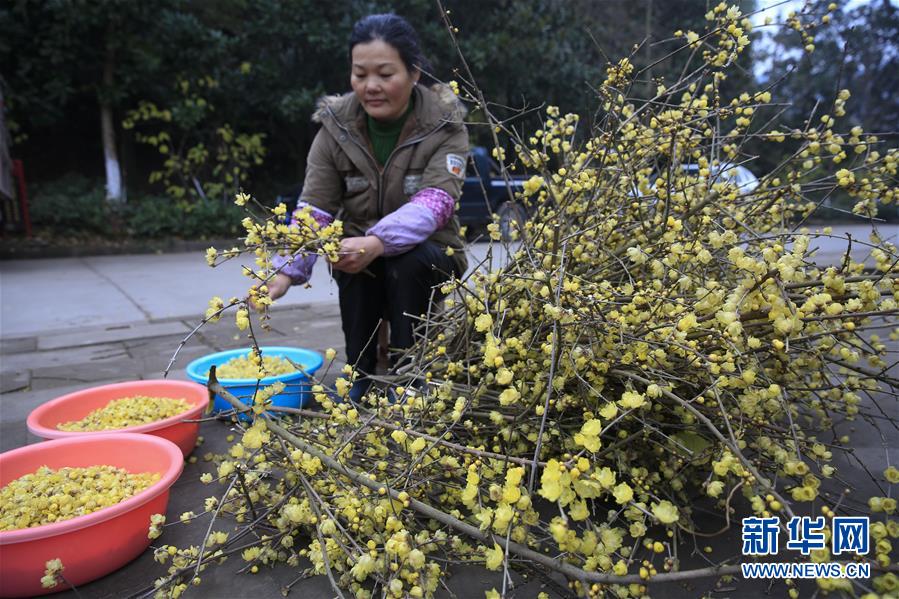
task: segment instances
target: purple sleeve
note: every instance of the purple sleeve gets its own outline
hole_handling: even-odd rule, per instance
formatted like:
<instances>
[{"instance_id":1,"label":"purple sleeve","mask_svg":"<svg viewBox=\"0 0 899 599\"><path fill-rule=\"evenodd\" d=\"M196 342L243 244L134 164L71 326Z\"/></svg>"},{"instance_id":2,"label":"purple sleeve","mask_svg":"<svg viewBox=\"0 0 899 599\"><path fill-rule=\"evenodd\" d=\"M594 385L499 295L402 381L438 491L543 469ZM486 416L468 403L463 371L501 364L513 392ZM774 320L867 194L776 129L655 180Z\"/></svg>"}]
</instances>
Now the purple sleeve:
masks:
<instances>
[{"instance_id":1,"label":"purple sleeve","mask_svg":"<svg viewBox=\"0 0 899 599\"><path fill-rule=\"evenodd\" d=\"M293 285L305 284L311 276L313 267L317 259L317 254L312 254L288 256L284 256L276 254L272 258L273 268L282 274L289 276Z\"/></svg>"},{"instance_id":2,"label":"purple sleeve","mask_svg":"<svg viewBox=\"0 0 899 599\"><path fill-rule=\"evenodd\" d=\"M408 251L425 240L436 231L444 227L453 215L455 202L449 194L438 188L425 188L416 193L408 203L384 217L365 233L376 236L383 242L385 256L397 255Z\"/></svg>"},{"instance_id":3,"label":"purple sleeve","mask_svg":"<svg viewBox=\"0 0 899 599\"><path fill-rule=\"evenodd\" d=\"M277 254L272 257L273 268L279 272L289 276L294 285L307 283L311 276L312 270L317 258L317 254L296 254L292 256L284 256ZM333 223L334 217L326 212L304 202L299 202L291 220L290 226L298 225L295 212L309 205L312 216L321 228Z\"/></svg>"}]
</instances>

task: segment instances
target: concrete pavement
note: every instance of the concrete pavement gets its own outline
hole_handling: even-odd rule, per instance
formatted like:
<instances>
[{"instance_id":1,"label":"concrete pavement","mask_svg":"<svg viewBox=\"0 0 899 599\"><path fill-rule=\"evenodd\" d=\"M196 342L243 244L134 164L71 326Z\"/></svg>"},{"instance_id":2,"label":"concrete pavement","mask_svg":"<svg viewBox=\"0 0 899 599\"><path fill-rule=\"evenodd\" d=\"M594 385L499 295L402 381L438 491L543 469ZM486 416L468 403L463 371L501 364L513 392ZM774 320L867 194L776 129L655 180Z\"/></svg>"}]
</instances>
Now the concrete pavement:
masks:
<instances>
[{"instance_id":1,"label":"concrete pavement","mask_svg":"<svg viewBox=\"0 0 899 599\"><path fill-rule=\"evenodd\" d=\"M161 377L179 345L199 323L211 297L244 295L249 284L238 262L228 262L214 269L208 267L202 252L157 255L127 255L0 261L0 452L40 441L26 431L26 415L44 402L67 393L107 383ZM257 334L261 345L303 346L322 353L328 348L336 348L339 358L331 373L339 371L344 348L336 290L327 270L319 265L313 275L311 289L293 288L272 311L271 331ZM200 484L199 475L214 468L202 455L227 453L230 424L221 420L200 423L204 444L193 453L202 459L185 465L185 471L172 490L167 517L171 524L158 542L184 547L201 542L207 519L188 526L177 523L179 514L191 510L201 512L204 499L223 490ZM284 566L263 569L258 575L234 576L242 561L238 557L205 573L202 587L189 591L196 596L223 597L280 597L282 587L297 578L298 571ZM78 590L82 598L116 598L130 596L165 574L165 568L154 562L150 550L127 566ZM187 341L175 360L168 378L187 380L184 368L192 359L212 352L248 346L248 340L235 329L232 316L206 325ZM498 574L478 568L462 568L464 574L447 579L447 585L457 597L483 596L483 590L502 585ZM326 576L301 581L292 588L294 596L317 598L334 597ZM482 261L487 250L475 248L472 263ZM540 583L535 583L526 594L533 597L541 588ZM76 597L71 591L56 596Z\"/></svg>"},{"instance_id":2,"label":"concrete pavement","mask_svg":"<svg viewBox=\"0 0 899 599\"><path fill-rule=\"evenodd\" d=\"M61 258L45 260L15 260L0 263L0 284L2 288L2 317L0 331L6 337L70 328L141 322L153 322L192 315L202 315L210 299L216 295L226 298L245 295L252 281L243 275L240 261L230 261L214 268L209 267L202 252L174 254ZM313 274L311 290L294 289L278 302L280 307L336 302L336 289L325 268L316 268Z\"/></svg>"},{"instance_id":3,"label":"concrete pavement","mask_svg":"<svg viewBox=\"0 0 899 599\"><path fill-rule=\"evenodd\" d=\"M202 315L212 297L244 296L252 281L243 274L243 263L252 264L249 259L231 260L210 269L202 252L105 256L0 261L0 338L18 337L78 328L154 322ZM279 309L315 304L337 304L337 289L325 266L320 263L314 269L309 288L295 287L276 303ZM472 244L469 262L476 264L484 260L488 252L488 244ZM494 262L503 256L500 250Z\"/></svg>"},{"instance_id":4,"label":"concrete pavement","mask_svg":"<svg viewBox=\"0 0 899 599\"><path fill-rule=\"evenodd\" d=\"M215 295L225 298L244 295L251 281L242 274L241 261L230 261L213 268L208 267L202 252L187 253L81 257L38 260L16 260L0 261L0 337L9 338L77 328L155 322L199 315L203 313L210 298ZM337 300L336 287L322 264L314 269L310 289L294 289L277 303L280 308L314 304L334 304ZM848 246L844 239L823 238L815 241L812 247L820 247L816 259L822 263L837 262ZM837 225L832 226L834 236L849 234L857 241L866 242L871 229L864 225ZM489 245L480 243L470 246L470 264L478 263L486 257ZM899 245L899 225L884 225L880 230L885 239ZM853 258L864 259L869 249L862 243L855 243L852 247ZM501 262L503 257L500 253L495 262Z\"/></svg>"}]
</instances>

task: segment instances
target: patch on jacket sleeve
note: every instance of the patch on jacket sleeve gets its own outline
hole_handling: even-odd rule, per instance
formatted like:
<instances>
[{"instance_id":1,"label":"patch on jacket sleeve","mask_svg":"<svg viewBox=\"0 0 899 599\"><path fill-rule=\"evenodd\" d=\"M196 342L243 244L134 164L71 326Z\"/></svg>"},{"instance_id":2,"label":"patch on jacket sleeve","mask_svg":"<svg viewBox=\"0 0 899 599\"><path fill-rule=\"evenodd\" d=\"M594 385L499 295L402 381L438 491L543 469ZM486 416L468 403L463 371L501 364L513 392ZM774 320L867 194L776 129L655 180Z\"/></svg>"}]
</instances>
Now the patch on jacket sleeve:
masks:
<instances>
[{"instance_id":1,"label":"patch on jacket sleeve","mask_svg":"<svg viewBox=\"0 0 899 599\"><path fill-rule=\"evenodd\" d=\"M361 176L347 176L345 178L346 194L353 194L358 193L367 189L369 185L367 179Z\"/></svg>"},{"instance_id":2,"label":"patch on jacket sleeve","mask_svg":"<svg viewBox=\"0 0 899 599\"><path fill-rule=\"evenodd\" d=\"M421 187L422 175L409 175L404 177L403 184L404 194L410 196L418 192Z\"/></svg>"},{"instance_id":3,"label":"patch on jacket sleeve","mask_svg":"<svg viewBox=\"0 0 899 599\"><path fill-rule=\"evenodd\" d=\"M465 174L465 165L466 161L464 156L450 153L446 155L446 164L448 172L457 177L464 178Z\"/></svg>"}]
</instances>

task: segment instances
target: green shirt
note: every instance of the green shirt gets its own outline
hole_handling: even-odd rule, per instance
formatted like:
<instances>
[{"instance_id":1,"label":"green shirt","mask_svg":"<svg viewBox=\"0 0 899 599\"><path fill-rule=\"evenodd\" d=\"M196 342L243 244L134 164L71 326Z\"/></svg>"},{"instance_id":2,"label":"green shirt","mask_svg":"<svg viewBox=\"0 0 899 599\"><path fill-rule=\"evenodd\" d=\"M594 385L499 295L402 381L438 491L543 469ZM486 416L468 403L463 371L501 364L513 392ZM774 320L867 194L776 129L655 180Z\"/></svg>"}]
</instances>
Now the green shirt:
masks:
<instances>
[{"instance_id":1,"label":"green shirt","mask_svg":"<svg viewBox=\"0 0 899 599\"><path fill-rule=\"evenodd\" d=\"M374 156L379 164L383 167L396 146L401 132L409 115L413 108L411 99L410 98L409 106L405 113L398 119L394 121L379 121L367 115L367 125L368 133Z\"/></svg>"}]
</instances>

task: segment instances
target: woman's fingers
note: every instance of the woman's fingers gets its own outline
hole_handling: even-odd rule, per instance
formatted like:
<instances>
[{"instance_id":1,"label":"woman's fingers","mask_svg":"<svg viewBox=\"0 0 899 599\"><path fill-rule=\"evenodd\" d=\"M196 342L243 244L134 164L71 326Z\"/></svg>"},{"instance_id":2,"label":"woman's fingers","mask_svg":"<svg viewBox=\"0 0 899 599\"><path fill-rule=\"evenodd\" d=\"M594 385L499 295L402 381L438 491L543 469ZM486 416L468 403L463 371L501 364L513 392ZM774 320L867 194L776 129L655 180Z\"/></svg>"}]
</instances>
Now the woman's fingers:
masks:
<instances>
[{"instance_id":1,"label":"woman's fingers","mask_svg":"<svg viewBox=\"0 0 899 599\"><path fill-rule=\"evenodd\" d=\"M334 264L334 268L340 271L354 274L360 272L366 268L372 261L383 253L383 244L376 236L367 236L365 237L351 237L342 239L340 253L342 254L340 260Z\"/></svg>"}]
</instances>

